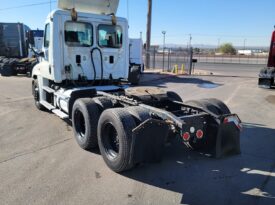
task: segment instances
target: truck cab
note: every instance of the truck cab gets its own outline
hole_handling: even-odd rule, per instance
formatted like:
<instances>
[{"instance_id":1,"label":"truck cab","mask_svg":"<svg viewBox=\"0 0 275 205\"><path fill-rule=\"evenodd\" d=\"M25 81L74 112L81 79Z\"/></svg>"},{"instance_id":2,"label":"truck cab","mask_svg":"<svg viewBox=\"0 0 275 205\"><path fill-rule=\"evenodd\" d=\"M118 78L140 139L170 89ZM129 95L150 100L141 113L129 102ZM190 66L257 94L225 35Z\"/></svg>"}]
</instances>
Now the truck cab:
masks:
<instances>
[{"instance_id":1,"label":"truck cab","mask_svg":"<svg viewBox=\"0 0 275 205\"><path fill-rule=\"evenodd\" d=\"M114 81L127 80L129 73L129 54L128 23L126 19L122 18L117 18L112 15L107 15L79 12L75 12L76 18L73 17L74 14L72 10L56 10L49 14L46 21L43 47L42 60L34 69L33 74L34 78L38 77L46 79L55 83L61 83L65 81L84 81L95 84L106 82L110 80Z\"/></svg>"}]
</instances>

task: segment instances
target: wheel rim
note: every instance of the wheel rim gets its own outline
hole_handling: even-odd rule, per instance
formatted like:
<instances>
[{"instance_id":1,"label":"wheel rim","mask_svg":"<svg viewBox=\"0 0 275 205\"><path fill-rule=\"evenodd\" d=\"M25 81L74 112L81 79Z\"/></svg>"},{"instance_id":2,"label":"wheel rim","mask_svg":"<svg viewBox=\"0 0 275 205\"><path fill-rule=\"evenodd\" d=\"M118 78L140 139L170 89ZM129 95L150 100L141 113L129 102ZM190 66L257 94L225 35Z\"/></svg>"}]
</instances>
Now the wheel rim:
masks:
<instances>
[{"instance_id":1,"label":"wheel rim","mask_svg":"<svg viewBox=\"0 0 275 205\"><path fill-rule=\"evenodd\" d=\"M33 87L33 91L35 104L38 105L39 103L39 88L38 87L34 82Z\"/></svg>"},{"instance_id":2,"label":"wheel rim","mask_svg":"<svg viewBox=\"0 0 275 205\"><path fill-rule=\"evenodd\" d=\"M80 110L76 110L75 113L74 118L75 124L75 128L77 135L78 139L82 141L85 139L86 129L85 120L83 115L81 111Z\"/></svg>"},{"instance_id":3,"label":"wheel rim","mask_svg":"<svg viewBox=\"0 0 275 205\"><path fill-rule=\"evenodd\" d=\"M112 123L106 123L104 127L103 125L103 142L106 154L107 153L107 158L113 159L117 157L119 153L119 141L118 134L115 128Z\"/></svg>"}]
</instances>

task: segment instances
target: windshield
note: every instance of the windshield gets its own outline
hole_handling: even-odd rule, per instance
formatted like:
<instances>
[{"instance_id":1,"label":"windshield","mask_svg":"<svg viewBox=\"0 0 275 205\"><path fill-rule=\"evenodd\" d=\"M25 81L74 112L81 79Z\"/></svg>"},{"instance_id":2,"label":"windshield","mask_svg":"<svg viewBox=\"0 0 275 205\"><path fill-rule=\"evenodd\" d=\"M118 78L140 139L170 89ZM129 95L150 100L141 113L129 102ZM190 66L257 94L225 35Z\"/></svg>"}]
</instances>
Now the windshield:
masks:
<instances>
[{"instance_id":1,"label":"windshield","mask_svg":"<svg viewBox=\"0 0 275 205\"><path fill-rule=\"evenodd\" d=\"M122 29L120 26L108 25L99 25L98 29L99 41L99 45L100 47L115 48L121 48L122 46L122 39L123 34L122 33Z\"/></svg>"},{"instance_id":2,"label":"windshield","mask_svg":"<svg viewBox=\"0 0 275 205\"><path fill-rule=\"evenodd\" d=\"M93 32L91 24L87 23L71 22L66 22L65 25L65 41L68 46L75 47L80 47L85 46L89 47L92 46L93 42Z\"/></svg>"}]
</instances>

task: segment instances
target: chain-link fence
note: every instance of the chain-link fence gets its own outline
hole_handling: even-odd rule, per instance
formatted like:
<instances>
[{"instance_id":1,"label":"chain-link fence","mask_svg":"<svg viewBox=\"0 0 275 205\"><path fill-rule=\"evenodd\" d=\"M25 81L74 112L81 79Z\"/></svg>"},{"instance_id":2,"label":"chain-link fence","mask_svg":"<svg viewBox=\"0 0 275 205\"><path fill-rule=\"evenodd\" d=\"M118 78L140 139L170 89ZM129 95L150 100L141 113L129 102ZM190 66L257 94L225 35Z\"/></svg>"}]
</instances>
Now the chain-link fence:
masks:
<instances>
[{"instance_id":1,"label":"chain-link fence","mask_svg":"<svg viewBox=\"0 0 275 205\"><path fill-rule=\"evenodd\" d=\"M193 53L191 58L191 52L187 50L185 51L175 51L171 49L166 49L165 52L161 51L155 49L150 51L150 62L149 69L156 69L164 71L168 71L170 72L175 69L188 71L190 67L190 60L193 59L196 63L203 64L243 64L266 65L268 60L268 55L256 54L250 56L240 55L218 55L212 54L214 55L207 54ZM145 60L145 55L144 58Z\"/></svg>"}]
</instances>

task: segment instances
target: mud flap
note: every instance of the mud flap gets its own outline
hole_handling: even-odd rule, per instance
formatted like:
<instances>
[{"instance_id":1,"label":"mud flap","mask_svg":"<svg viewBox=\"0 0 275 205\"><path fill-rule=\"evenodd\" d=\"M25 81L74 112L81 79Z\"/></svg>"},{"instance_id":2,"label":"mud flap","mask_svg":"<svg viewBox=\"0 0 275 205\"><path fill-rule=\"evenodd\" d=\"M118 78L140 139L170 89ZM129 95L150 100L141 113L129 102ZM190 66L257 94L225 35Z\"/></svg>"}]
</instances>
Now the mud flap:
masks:
<instances>
[{"instance_id":1,"label":"mud flap","mask_svg":"<svg viewBox=\"0 0 275 205\"><path fill-rule=\"evenodd\" d=\"M162 160L164 148L165 141L168 135L169 127L164 121L153 119L149 119L144 122L137 127L133 130L133 135L131 147L131 154L132 162L136 164L139 163L143 163L141 162L147 163L158 162Z\"/></svg>"},{"instance_id":2,"label":"mud flap","mask_svg":"<svg viewBox=\"0 0 275 205\"><path fill-rule=\"evenodd\" d=\"M217 135L216 140L216 147L214 155L216 158L220 158L224 156L230 155L239 154L241 153L240 146L240 129L236 126L234 122L229 122L231 123L221 124L220 124Z\"/></svg>"},{"instance_id":3,"label":"mud flap","mask_svg":"<svg viewBox=\"0 0 275 205\"><path fill-rule=\"evenodd\" d=\"M272 85L274 80L271 78L259 78L258 82L258 86L262 88L271 88Z\"/></svg>"}]
</instances>

